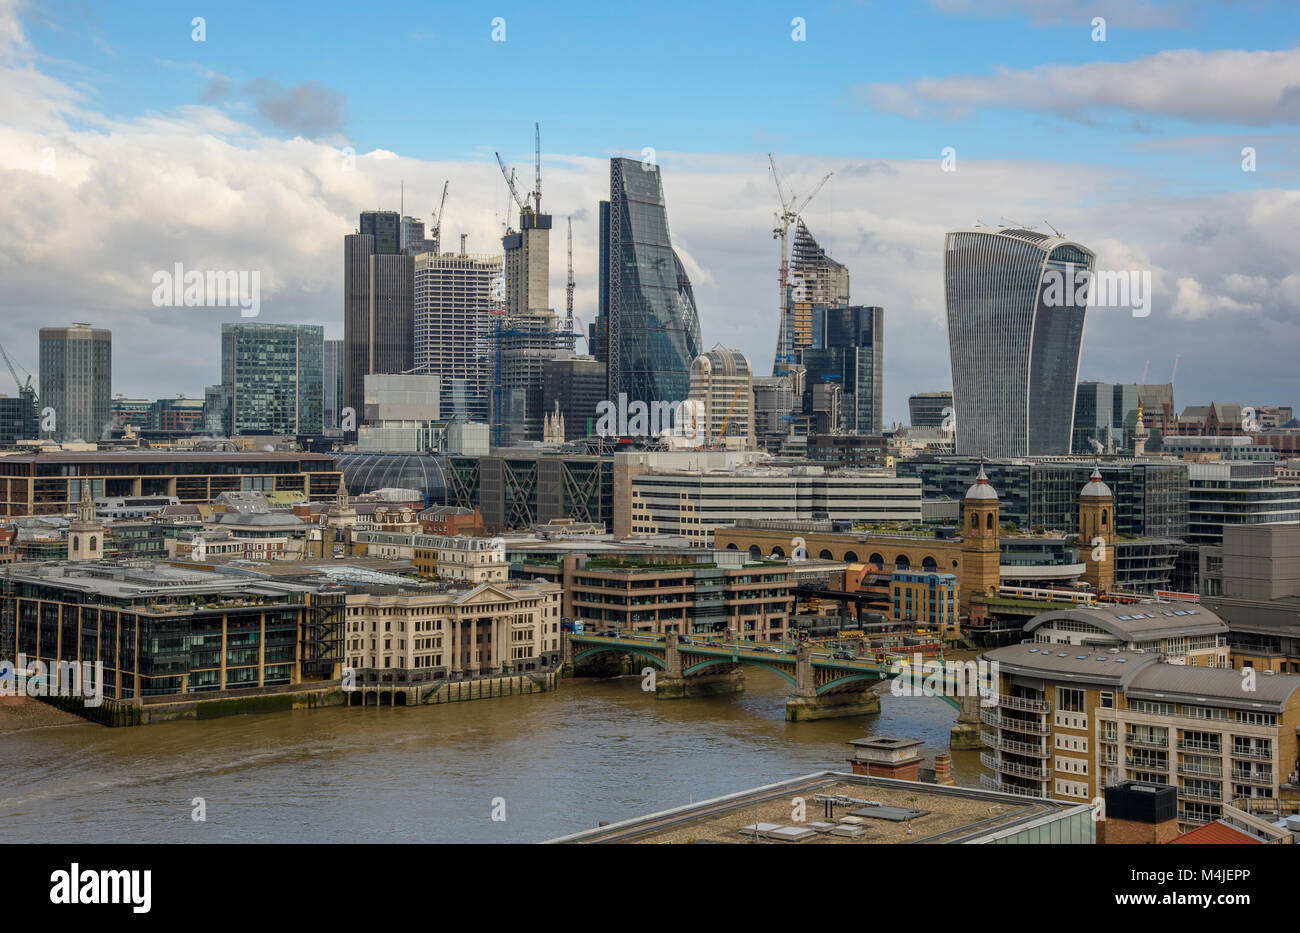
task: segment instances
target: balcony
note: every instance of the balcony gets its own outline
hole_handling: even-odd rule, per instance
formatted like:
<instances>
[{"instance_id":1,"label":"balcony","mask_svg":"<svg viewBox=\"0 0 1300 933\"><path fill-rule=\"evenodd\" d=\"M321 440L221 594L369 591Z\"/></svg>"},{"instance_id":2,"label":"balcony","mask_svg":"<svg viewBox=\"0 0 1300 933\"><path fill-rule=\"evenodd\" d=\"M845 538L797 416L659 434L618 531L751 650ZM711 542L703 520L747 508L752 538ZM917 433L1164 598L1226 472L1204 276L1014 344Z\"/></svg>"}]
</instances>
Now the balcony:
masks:
<instances>
[{"instance_id":1,"label":"balcony","mask_svg":"<svg viewBox=\"0 0 1300 933\"><path fill-rule=\"evenodd\" d=\"M1181 786L1178 789L1178 796L1183 799L1216 803L1222 802L1223 797L1221 791L1203 790L1191 790Z\"/></svg>"},{"instance_id":2,"label":"balcony","mask_svg":"<svg viewBox=\"0 0 1300 933\"><path fill-rule=\"evenodd\" d=\"M1045 766L1041 767L1022 764L1001 759L998 756L986 753L981 753L981 763L987 767L1008 774L1044 781L1048 779L1048 772Z\"/></svg>"},{"instance_id":3,"label":"balcony","mask_svg":"<svg viewBox=\"0 0 1300 933\"><path fill-rule=\"evenodd\" d=\"M1270 770L1240 771L1234 769L1231 773L1232 780L1237 782L1263 785L1272 787L1273 782L1273 772Z\"/></svg>"},{"instance_id":4,"label":"balcony","mask_svg":"<svg viewBox=\"0 0 1300 933\"><path fill-rule=\"evenodd\" d=\"M1051 711L1050 703L1045 701L1007 695L1001 695L998 702L1001 707L1023 711L1047 714Z\"/></svg>"},{"instance_id":5,"label":"balcony","mask_svg":"<svg viewBox=\"0 0 1300 933\"><path fill-rule=\"evenodd\" d=\"M1234 746L1231 753L1232 757L1237 758L1245 758L1249 759L1271 761L1273 756L1271 747L1265 748L1254 746Z\"/></svg>"},{"instance_id":6,"label":"balcony","mask_svg":"<svg viewBox=\"0 0 1300 933\"><path fill-rule=\"evenodd\" d=\"M1222 774L1222 767L1218 765L1209 766L1203 765L1191 765L1180 762L1177 766L1177 773L1181 775L1200 776L1217 778L1221 778Z\"/></svg>"},{"instance_id":7,"label":"balcony","mask_svg":"<svg viewBox=\"0 0 1300 933\"><path fill-rule=\"evenodd\" d=\"M1052 751L1044 744L1027 743L1004 738L993 732L981 731L981 740L984 745L1017 754L1041 758L1051 757Z\"/></svg>"},{"instance_id":8,"label":"balcony","mask_svg":"<svg viewBox=\"0 0 1300 933\"><path fill-rule=\"evenodd\" d=\"M1167 748L1169 743L1167 737L1151 735L1140 736L1132 735L1128 735L1125 739L1125 744L1129 746L1140 747L1163 748Z\"/></svg>"},{"instance_id":9,"label":"balcony","mask_svg":"<svg viewBox=\"0 0 1300 933\"><path fill-rule=\"evenodd\" d=\"M1124 763L1126 768L1138 770L1167 772L1169 768L1168 760L1126 757Z\"/></svg>"},{"instance_id":10,"label":"balcony","mask_svg":"<svg viewBox=\"0 0 1300 933\"><path fill-rule=\"evenodd\" d=\"M1192 825L1204 825L1213 821L1216 817L1198 814L1192 814L1188 811L1183 810L1179 810L1177 818L1180 823L1184 823Z\"/></svg>"},{"instance_id":11,"label":"balcony","mask_svg":"<svg viewBox=\"0 0 1300 933\"><path fill-rule=\"evenodd\" d=\"M985 788L1000 792L1035 798L1042 798L1047 796L1042 789L1031 789L1016 785L1005 783L990 775L981 774L981 783Z\"/></svg>"},{"instance_id":12,"label":"balcony","mask_svg":"<svg viewBox=\"0 0 1300 933\"><path fill-rule=\"evenodd\" d=\"M1182 750L1217 755L1222 754L1222 748L1221 744L1204 743L1195 741L1181 740L1177 741L1177 749Z\"/></svg>"}]
</instances>

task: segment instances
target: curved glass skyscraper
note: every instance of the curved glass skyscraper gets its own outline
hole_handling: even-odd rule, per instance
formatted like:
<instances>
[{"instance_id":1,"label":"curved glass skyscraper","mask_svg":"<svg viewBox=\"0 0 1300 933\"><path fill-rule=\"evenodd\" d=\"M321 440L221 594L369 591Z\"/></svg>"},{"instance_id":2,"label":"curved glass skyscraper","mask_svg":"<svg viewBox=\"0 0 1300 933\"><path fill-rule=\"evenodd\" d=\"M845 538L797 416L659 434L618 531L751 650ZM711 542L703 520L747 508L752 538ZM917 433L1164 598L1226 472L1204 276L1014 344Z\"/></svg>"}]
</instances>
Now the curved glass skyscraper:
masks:
<instances>
[{"instance_id":1,"label":"curved glass skyscraper","mask_svg":"<svg viewBox=\"0 0 1300 933\"><path fill-rule=\"evenodd\" d=\"M598 355L607 363L609 398L614 401L622 391L629 401L682 401L689 395L691 363L700 352L700 327L691 284L671 244L659 168L652 164L614 157L610 172L610 202L601 202L601 252L600 309L597 330Z\"/></svg>"},{"instance_id":2,"label":"curved glass skyscraper","mask_svg":"<svg viewBox=\"0 0 1300 933\"><path fill-rule=\"evenodd\" d=\"M1095 253L1071 241L1018 228L977 228L947 233L945 247L945 295L954 396L956 447L958 454L993 457L1036 455L1066 455L1070 454L1078 368L1086 307L1086 287L1094 269Z\"/></svg>"}]
</instances>

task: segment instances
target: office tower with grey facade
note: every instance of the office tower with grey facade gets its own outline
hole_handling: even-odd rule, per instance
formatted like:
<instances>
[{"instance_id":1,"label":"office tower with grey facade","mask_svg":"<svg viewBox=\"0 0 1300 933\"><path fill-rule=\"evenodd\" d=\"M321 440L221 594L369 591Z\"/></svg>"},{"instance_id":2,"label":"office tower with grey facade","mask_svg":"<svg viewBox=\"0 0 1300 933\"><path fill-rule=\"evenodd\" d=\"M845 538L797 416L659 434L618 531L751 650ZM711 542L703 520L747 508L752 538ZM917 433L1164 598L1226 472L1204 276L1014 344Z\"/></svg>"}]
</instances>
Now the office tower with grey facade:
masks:
<instances>
[{"instance_id":1,"label":"office tower with grey facade","mask_svg":"<svg viewBox=\"0 0 1300 933\"><path fill-rule=\"evenodd\" d=\"M881 434L883 418L883 308L876 306L843 306L814 309L814 314L824 319L825 346L804 349L799 352L800 362L806 370L804 413L811 414L815 409L815 395L819 387L829 383L839 386L839 426L828 425L829 430L818 433Z\"/></svg>"},{"instance_id":2,"label":"office tower with grey facade","mask_svg":"<svg viewBox=\"0 0 1300 933\"><path fill-rule=\"evenodd\" d=\"M1086 302L1075 301L1080 285L1092 276L1095 259L1093 252L1072 241L1023 229L980 227L947 233L945 244L945 294L955 414L956 450L963 455L996 457L1069 454L1071 447L1077 378Z\"/></svg>"},{"instance_id":3,"label":"office tower with grey facade","mask_svg":"<svg viewBox=\"0 0 1300 933\"><path fill-rule=\"evenodd\" d=\"M671 244L660 167L654 164L616 157L610 161L610 201L600 203L600 263L599 300L595 348L597 357L607 364L607 398L615 401L624 392L629 402L684 401L689 393L690 365L701 350L700 326L691 284L680 259Z\"/></svg>"},{"instance_id":4,"label":"office tower with grey facade","mask_svg":"<svg viewBox=\"0 0 1300 933\"><path fill-rule=\"evenodd\" d=\"M491 409L493 322L502 305L502 257L462 253L425 253L415 258L414 367L418 373L439 376L441 418L488 423Z\"/></svg>"},{"instance_id":5,"label":"office tower with grey facade","mask_svg":"<svg viewBox=\"0 0 1300 933\"><path fill-rule=\"evenodd\" d=\"M323 430L327 433L340 431L340 417L344 396L344 341L339 339L326 339L324 343L322 393Z\"/></svg>"},{"instance_id":6,"label":"office tower with grey facade","mask_svg":"<svg viewBox=\"0 0 1300 933\"><path fill-rule=\"evenodd\" d=\"M72 327L42 327L39 332L39 393L41 409L52 409L55 428L51 431L41 431L42 436L60 441L79 440L94 442L107 435L112 423L112 342L111 331L76 322Z\"/></svg>"},{"instance_id":7,"label":"office tower with grey facade","mask_svg":"<svg viewBox=\"0 0 1300 933\"><path fill-rule=\"evenodd\" d=\"M909 418L911 427L943 429L947 424L951 424L951 416L953 412L953 396L951 392L927 392L915 394L909 397Z\"/></svg>"},{"instance_id":8,"label":"office tower with grey facade","mask_svg":"<svg viewBox=\"0 0 1300 933\"><path fill-rule=\"evenodd\" d=\"M323 327L316 325L287 325L260 323L224 323L221 328L222 346L222 384L229 403L223 426L227 434L273 434L318 435L323 433L323 366L324 348Z\"/></svg>"},{"instance_id":9,"label":"office tower with grey facade","mask_svg":"<svg viewBox=\"0 0 1300 933\"><path fill-rule=\"evenodd\" d=\"M358 233L344 236L344 405L360 415L364 397L364 375L372 373L403 373L413 368L414 286L414 257L400 250L400 219L397 212L373 211L361 213Z\"/></svg>"},{"instance_id":10,"label":"office tower with grey facade","mask_svg":"<svg viewBox=\"0 0 1300 933\"><path fill-rule=\"evenodd\" d=\"M544 362L543 395L542 408L544 416L551 416L558 412L564 418L565 440L582 440L594 434L598 404L606 398L606 366L592 356L569 353L559 355Z\"/></svg>"}]
</instances>

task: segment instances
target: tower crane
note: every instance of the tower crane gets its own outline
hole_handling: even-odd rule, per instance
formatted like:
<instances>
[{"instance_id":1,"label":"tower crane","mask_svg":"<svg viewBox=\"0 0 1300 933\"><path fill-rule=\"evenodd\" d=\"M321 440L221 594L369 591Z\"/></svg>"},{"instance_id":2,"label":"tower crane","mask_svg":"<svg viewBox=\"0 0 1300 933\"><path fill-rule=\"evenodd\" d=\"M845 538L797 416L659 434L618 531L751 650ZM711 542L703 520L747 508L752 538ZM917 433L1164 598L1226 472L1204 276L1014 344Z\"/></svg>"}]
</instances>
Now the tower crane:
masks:
<instances>
[{"instance_id":1,"label":"tower crane","mask_svg":"<svg viewBox=\"0 0 1300 933\"><path fill-rule=\"evenodd\" d=\"M438 210L432 219L430 234L430 238L434 244L433 252L440 255L440 237L444 211L446 202L449 184L449 180L445 180L440 203Z\"/></svg>"},{"instance_id":2,"label":"tower crane","mask_svg":"<svg viewBox=\"0 0 1300 933\"><path fill-rule=\"evenodd\" d=\"M788 282L789 265L788 232L791 225L798 221L803 211L834 172L829 172L816 184L809 195L799 202L783 178L770 152L769 163L774 182L777 187L781 210L773 215L776 223L773 229L774 239L779 239L781 244L781 258L779 275L781 316L773 367L774 372L789 349L785 347L785 329L790 312Z\"/></svg>"},{"instance_id":3,"label":"tower crane","mask_svg":"<svg viewBox=\"0 0 1300 933\"><path fill-rule=\"evenodd\" d=\"M540 124L535 121L535 184L533 195L536 213L540 215L541 185L541 164L540 141Z\"/></svg>"},{"instance_id":4,"label":"tower crane","mask_svg":"<svg viewBox=\"0 0 1300 933\"><path fill-rule=\"evenodd\" d=\"M511 196L520 209L521 214L525 212L532 211L527 203L520 195L514 181L514 171L508 172L504 162L501 158L499 153L495 153L499 166L508 186Z\"/></svg>"},{"instance_id":5,"label":"tower crane","mask_svg":"<svg viewBox=\"0 0 1300 933\"><path fill-rule=\"evenodd\" d=\"M20 395L25 392L30 392L34 403L36 400L36 393L32 386L32 374L24 368L24 370L27 374L27 379L25 383L20 380L14 364L2 344L0 344L0 356L2 356L13 378Z\"/></svg>"},{"instance_id":6,"label":"tower crane","mask_svg":"<svg viewBox=\"0 0 1300 933\"><path fill-rule=\"evenodd\" d=\"M575 281L573 263L572 221L570 215L567 219L567 270L566 293L566 332L573 333L574 311L574 301Z\"/></svg>"}]
</instances>

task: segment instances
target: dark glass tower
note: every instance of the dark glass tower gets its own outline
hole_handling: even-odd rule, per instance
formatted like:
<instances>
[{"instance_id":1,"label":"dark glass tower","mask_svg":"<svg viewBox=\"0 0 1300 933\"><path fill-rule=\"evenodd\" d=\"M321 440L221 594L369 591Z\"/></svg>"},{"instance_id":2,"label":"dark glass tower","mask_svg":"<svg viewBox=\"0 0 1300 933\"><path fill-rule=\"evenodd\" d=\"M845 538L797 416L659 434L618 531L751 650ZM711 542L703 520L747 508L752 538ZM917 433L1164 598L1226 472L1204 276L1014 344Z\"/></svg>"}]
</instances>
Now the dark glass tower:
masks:
<instances>
[{"instance_id":1,"label":"dark glass tower","mask_svg":"<svg viewBox=\"0 0 1300 933\"><path fill-rule=\"evenodd\" d=\"M845 433L859 435L879 435L882 429L883 413L883 308L874 306L848 306L813 309L824 320L825 346L799 350L800 361L806 370L805 411L811 413L813 409L813 393L818 385L835 381L841 388L841 417Z\"/></svg>"},{"instance_id":2,"label":"dark glass tower","mask_svg":"<svg viewBox=\"0 0 1300 933\"><path fill-rule=\"evenodd\" d=\"M700 327L691 284L671 244L659 166L617 157L611 160L610 201L600 204L601 234L600 308L596 330L598 354L607 365L608 398L615 400L622 391L629 401L680 401L689 397L691 363L700 351Z\"/></svg>"},{"instance_id":3,"label":"dark glass tower","mask_svg":"<svg viewBox=\"0 0 1300 933\"><path fill-rule=\"evenodd\" d=\"M399 250L399 216L396 212L373 211L360 214L359 233L344 236L344 406L352 408L359 415L363 408L364 376L371 373L386 374L409 372L413 367L414 304L414 257Z\"/></svg>"},{"instance_id":4,"label":"dark glass tower","mask_svg":"<svg viewBox=\"0 0 1300 933\"><path fill-rule=\"evenodd\" d=\"M1070 296L1093 272L1095 257L1090 250L1062 238L1016 228L978 228L947 233L945 247L945 287L950 355L954 394L956 446L958 454L991 457L1070 454L1079 359L1086 305L1050 301L1052 282L1067 282Z\"/></svg>"}]
</instances>

